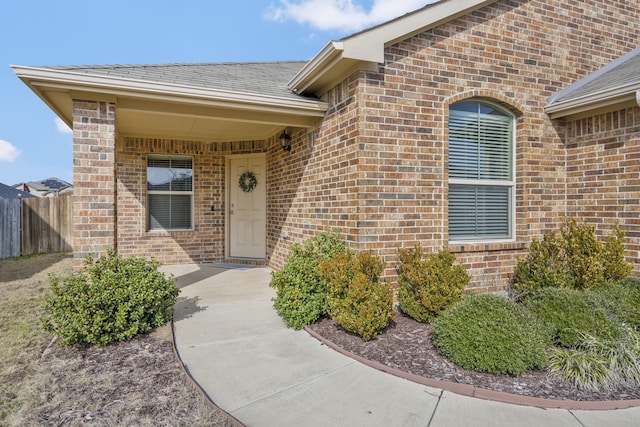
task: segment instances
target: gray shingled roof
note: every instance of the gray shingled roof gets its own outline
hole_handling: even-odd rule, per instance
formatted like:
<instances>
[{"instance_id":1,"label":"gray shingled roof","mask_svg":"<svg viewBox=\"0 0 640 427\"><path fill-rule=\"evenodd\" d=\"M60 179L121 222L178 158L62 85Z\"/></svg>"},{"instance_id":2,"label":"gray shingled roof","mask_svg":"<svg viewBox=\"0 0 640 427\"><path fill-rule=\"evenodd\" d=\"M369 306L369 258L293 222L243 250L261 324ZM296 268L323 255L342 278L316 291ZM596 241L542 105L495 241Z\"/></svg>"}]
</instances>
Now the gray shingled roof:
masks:
<instances>
[{"instance_id":1,"label":"gray shingled roof","mask_svg":"<svg viewBox=\"0 0 640 427\"><path fill-rule=\"evenodd\" d=\"M41 192L50 191L60 191L72 186L73 185L61 179L54 177L50 177L38 181L34 181L26 182L27 186L37 191L43 191Z\"/></svg>"},{"instance_id":2,"label":"gray shingled roof","mask_svg":"<svg viewBox=\"0 0 640 427\"><path fill-rule=\"evenodd\" d=\"M601 92L605 92L623 86L636 84L640 84L640 46L632 51L614 61L597 71L559 92L548 100L550 104L566 101Z\"/></svg>"},{"instance_id":3,"label":"gray shingled roof","mask_svg":"<svg viewBox=\"0 0 640 427\"><path fill-rule=\"evenodd\" d=\"M260 95L300 99L300 95L295 94L287 88L287 83L306 63L306 61L286 61L288 62L240 63L204 63L128 65L65 66L48 66L42 68L59 70L90 75L144 81L151 83L174 84L209 89Z\"/></svg>"},{"instance_id":4,"label":"gray shingled roof","mask_svg":"<svg viewBox=\"0 0 640 427\"><path fill-rule=\"evenodd\" d=\"M0 198L8 199L25 198L32 198L37 197L30 194L13 188L7 185L0 183Z\"/></svg>"}]
</instances>

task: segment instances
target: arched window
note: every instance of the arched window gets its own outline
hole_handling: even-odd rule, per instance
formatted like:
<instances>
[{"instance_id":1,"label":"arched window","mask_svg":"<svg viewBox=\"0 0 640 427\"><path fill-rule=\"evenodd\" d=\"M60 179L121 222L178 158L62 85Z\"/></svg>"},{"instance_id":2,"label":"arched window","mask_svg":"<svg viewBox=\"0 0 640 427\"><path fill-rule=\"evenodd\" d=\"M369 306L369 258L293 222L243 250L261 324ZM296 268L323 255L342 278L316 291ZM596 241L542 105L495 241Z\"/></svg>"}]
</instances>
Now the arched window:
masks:
<instances>
[{"instance_id":1,"label":"arched window","mask_svg":"<svg viewBox=\"0 0 640 427\"><path fill-rule=\"evenodd\" d=\"M513 238L513 204L515 189L513 161L514 119L512 115L490 104L474 101L457 102L450 106L449 125L449 156L448 160L449 176L449 239L453 241L498 240Z\"/></svg>"}]
</instances>

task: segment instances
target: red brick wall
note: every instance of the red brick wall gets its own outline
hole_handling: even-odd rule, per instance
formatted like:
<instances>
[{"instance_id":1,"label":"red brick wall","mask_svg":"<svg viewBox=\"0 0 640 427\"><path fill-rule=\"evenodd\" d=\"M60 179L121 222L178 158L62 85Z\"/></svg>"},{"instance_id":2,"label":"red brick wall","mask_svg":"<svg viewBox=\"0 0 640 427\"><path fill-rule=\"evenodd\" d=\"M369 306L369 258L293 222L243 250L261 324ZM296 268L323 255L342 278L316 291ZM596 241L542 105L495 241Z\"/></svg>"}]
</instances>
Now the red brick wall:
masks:
<instances>
[{"instance_id":1,"label":"red brick wall","mask_svg":"<svg viewBox=\"0 0 640 427\"><path fill-rule=\"evenodd\" d=\"M357 183L359 176L368 173L360 167L358 155L360 148L358 143L359 127L358 109L354 103L357 80L343 82L327 95L333 105L319 129L299 130L293 133L292 150L288 154L275 145L268 158L269 179L268 200L268 212L274 216L268 217L268 232L271 257L270 265L276 269L283 265L290 245L295 242L300 243L321 231L339 230L352 247L358 244L361 211L367 202L361 199Z\"/></svg>"},{"instance_id":2,"label":"red brick wall","mask_svg":"<svg viewBox=\"0 0 640 427\"><path fill-rule=\"evenodd\" d=\"M617 222L626 232L626 254L629 261L634 263L635 273L640 273L640 108L633 107L568 122L567 127L567 209L569 214L579 220L583 220L595 225L598 233L607 236Z\"/></svg>"},{"instance_id":3,"label":"red brick wall","mask_svg":"<svg viewBox=\"0 0 640 427\"><path fill-rule=\"evenodd\" d=\"M304 160L295 175L301 184L288 211L291 231L297 242L313 232L333 226L342 228L354 248L374 250L388 262L387 276L393 280L396 249L418 243L435 250L448 244L472 274L471 290L503 290L512 274L516 259L523 256L531 239L558 227L567 210L566 152L564 144L564 123L551 121L544 111L548 97L634 48L640 41L635 23L640 19L640 6L620 1L593 0L578 2L552 1L501 1L387 48L384 63L377 72L358 72L325 95L332 107L317 131L315 145L299 157ZM450 104L469 97L498 103L516 115L516 229L514 242L505 243L449 244L447 232L447 203L448 109ZM276 245L275 253L285 253L282 242ZM271 263L277 268L282 262L280 256Z\"/></svg>"},{"instance_id":4,"label":"red brick wall","mask_svg":"<svg viewBox=\"0 0 640 427\"><path fill-rule=\"evenodd\" d=\"M118 196L117 201L119 216L117 239L118 250L121 254L153 257L165 264L221 262L225 260L225 156L231 154L245 154L265 151L266 141L250 142L216 143L169 140L146 138L126 138L119 146L117 153L116 171ZM148 154L191 156L193 160L194 188L194 231L147 231L147 221L146 200L147 196L146 181L146 160Z\"/></svg>"},{"instance_id":5,"label":"red brick wall","mask_svg":"<svg viewBox=\"0 0 640 427\"><path fill-rule=\"evenodd\" d=\"M73 104L73 153L74 159L73 228L73 241L75 264L79 268L87 255L104 253L107 249L115 246L115 237L116 221L114 164L115 158L115 107L112 103L75 100Z\"/></svg>"}]
</instances>

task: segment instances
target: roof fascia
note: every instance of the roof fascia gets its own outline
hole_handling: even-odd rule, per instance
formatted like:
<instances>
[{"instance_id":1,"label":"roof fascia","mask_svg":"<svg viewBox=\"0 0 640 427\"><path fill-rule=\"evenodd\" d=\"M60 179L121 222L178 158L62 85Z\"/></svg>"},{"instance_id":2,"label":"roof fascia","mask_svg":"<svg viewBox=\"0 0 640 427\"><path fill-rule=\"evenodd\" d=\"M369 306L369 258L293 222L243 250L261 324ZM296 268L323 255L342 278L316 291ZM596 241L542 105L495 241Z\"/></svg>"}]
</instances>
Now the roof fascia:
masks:
<instances>
[{"instance_id":1,"label":"roof fascia","mask_svg":"<svg viewBox=\"0 0 640 427\"><path fill-rule=\"evenodd\" d=\"M288 83L288 88L296 93L302 93L318 79L321 75L320 70L324 70L332 67L341 59L343 48L342 42L336 41L331 41L326 45L309 61L305 65Z\"/></svg>"},{"instance_id":2,"label":"roof fascia","mask_svg":"<svg viewBox=\"0 0 640 427\"><path fill-rule=\"evenodd\" d=\"M372 69L371 64L378 64L384 61L385 48L396 43L497 1L498 0L442 0L367 30L356 33L341 40L328 43L324 48L309 61L306 65L288 84L289 88L297 93L305 93L308 89L317 94L326 91L329 87L319 87L318 82L335 82L335 70L351 70L355 68ZM353 64L360 63L359 67ZM330 78L323 77L329 74Z\"/></svg>"},{"instance_id":3,"label":"roof fascia","mask_svg":"<svg viewBox=\"0 0 640 427\"><path fill-rule=\"evenodd\" d=\"M498 0L442 0L442 1L428 5L416 11L402 16L370 29L353 35L343 39L344 47L344 56L350 58L376 62L380 63L384 61L384 49L389 46L464 15L492 3Z\"/></svg>"},{"instance_id":4,"label":"roof fascia","mask_svg":"<svg viewBox=\"0 0 640 427\"><path fill-rule=\"evenodd\" d=\"M124 96L164 100L171 100L182 102L222 105L233 108L239 108L255 110L284 111L297 114L306 114L316 116L323 116L328 107L327 103L318 100L296 99L264 95L258 95L229 91L207 89L183 85L151 82L140 80L91 75L69 71L35 67L11 66L16 75L51 107L54 111L58 112L56 108L49 103L44 96L44 88Z\"/></svg>"},{"instance_id":5,"label":"roof fascia","mask_svg":"<svg viewBox=\"0 0 640 427\"><path fill-rule=\"evenodd\" d=\"M581 88L621 65L631 59L640 54L640 47L639 47L625 54L592 73L567 87L548 98L548 103L553 104L556 100L561 99L568 94Z\"/></svg>"},{"instance_id":6,"label":"roof fascia","mask_svg":"<svg viewBox=\"0 0 640 427\"><path fill-rule=\"evenodd\" d=\"M545 111L552 119L566 117L619 104L626 104L633 101L640 106L640 82L634 82L636 83L623 85L608 90L590 94L580 97L567 100L568 101L554 103L546 106Z\"/></svg>"}]
</instances>

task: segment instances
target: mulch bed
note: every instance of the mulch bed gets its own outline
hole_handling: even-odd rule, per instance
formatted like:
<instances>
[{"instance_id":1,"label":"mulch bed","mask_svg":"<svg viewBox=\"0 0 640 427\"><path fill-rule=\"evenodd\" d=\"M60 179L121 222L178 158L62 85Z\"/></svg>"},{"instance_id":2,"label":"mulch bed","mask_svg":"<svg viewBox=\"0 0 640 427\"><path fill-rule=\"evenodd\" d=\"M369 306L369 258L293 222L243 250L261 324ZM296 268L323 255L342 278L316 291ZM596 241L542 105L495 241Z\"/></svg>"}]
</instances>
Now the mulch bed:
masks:
<instances>
[{"instance_id":1,"label":"mulch bed","mask_svg":"<svg viewBox=\"0 0 640 427\"><path fill-rule=\"evenodd\" d=\"M640 399L640 389L636 388L621 389L611 393L584 392L540 370L536 370L517 377L496 375L471 371L459 368L438 353L431 340L432 325L420 323L401 313L397 313L395 319L389 327L373 340L366 342L356 335L346 331L330 319L324 318L309 326L311 330L345 350L359 356L405 372L427 378L469 385L489 390L545 399L585 401L622 400Z\"/></svg>"}]
</instances>

